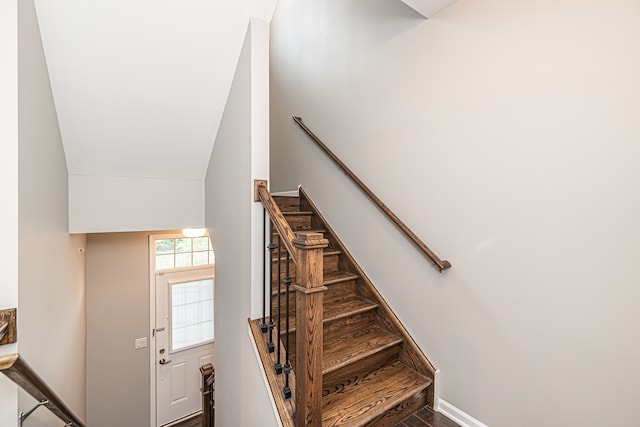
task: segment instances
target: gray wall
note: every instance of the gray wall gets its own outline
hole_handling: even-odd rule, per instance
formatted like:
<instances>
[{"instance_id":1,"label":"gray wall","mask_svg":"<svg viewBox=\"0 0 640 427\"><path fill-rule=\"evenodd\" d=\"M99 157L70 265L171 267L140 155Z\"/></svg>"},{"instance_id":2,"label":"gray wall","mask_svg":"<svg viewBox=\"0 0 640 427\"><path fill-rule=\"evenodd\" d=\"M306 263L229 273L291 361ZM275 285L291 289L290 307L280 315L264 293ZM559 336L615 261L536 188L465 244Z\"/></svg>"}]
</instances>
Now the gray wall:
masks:
<instances>
[{"instance_id":1,"label":"gray wall","mask_svg":"<svg viewBox=\"0 0 640 427\"><path fill-rule=\"evenodd\" d=\"M87 267L87 405L88 425L94 427L122 425L124 419L127 426L148 426L150 422L150 385L149 348L134 350L134 339L149 336L149 270L148 233L88 234Z\"/></svg>"},{"instance_id":2,"label":"gray wall","mask_svg":"<svg viewBox=\"0 0 640 427\"><path fill-rule=\"evenodd\" d=\"M245 40L212 154L206 179L205 218L212 240L216 257L215 320L216 353L215 357L216 379L216 426L262 426L277 425L267 396L267 390L249 338L247 319L251 316L252 234L253 183L252 178L252 141L251 30Z\"/></svg>"},{"instance_id":3,"label":"gray wall","mask_svg":"<svg viewBox=\"0 0 640 427\"><path fill-rule=\"evenodd\" d=\"M272 190L289 190L303 185L441 374L441 398L492 426L637 425L635 384L640 381L640 341L631 337L640 324L636 302L640 299L640 221L639 121L640 101L640 10L636 2L568 1L459 1L432 19L424 20L400 3L383 0L340 1L281 0L272 22L271 93L272 117ZM297 114L436 252L452 261L453 269L441 275L309 141L290 119Z\"/></svg>"},{"instance_id":4,"label":"gray wall","mask_svg":"<svg viewBox=\"0 0 640 427\"><path fill-rule=\"evenodd\" d=\"M82 419L86 419L86 379L85 375L86 349L85 255L77 250L86 246L86 235L68 235L68 200L67 169L36 16L33 0L19 0L19 251L19 279L18 336L21 354L72 410ZM41 410L28 420L28 426L43 426L58 425L62 422L46 411ZM26 394L20 393L19 408L26 411L34 404L34 400Z\"/></svg>"}]
</instances>

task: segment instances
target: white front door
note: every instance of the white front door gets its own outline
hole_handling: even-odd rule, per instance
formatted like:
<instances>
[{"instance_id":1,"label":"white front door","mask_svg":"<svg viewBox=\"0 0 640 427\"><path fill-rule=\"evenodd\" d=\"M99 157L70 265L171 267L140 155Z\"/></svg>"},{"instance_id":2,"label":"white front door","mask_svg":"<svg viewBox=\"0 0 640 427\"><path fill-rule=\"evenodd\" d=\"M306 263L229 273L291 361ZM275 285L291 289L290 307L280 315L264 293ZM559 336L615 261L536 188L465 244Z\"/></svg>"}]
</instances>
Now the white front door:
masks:
<instances>
[{"instance_id":1,"label":"white front door","mask_svg":"<svg viewBox=\"0 0 640 427\"><path fill-rule=\"evenodd\" d=\"M156 395L157 427L163 426L201 411L201 377L199 368L206 363L213 363L213 288L214 269L210 267L185 271L156 273L156 320L155 324L156 378Z\"/></svg>"}]
</instances>

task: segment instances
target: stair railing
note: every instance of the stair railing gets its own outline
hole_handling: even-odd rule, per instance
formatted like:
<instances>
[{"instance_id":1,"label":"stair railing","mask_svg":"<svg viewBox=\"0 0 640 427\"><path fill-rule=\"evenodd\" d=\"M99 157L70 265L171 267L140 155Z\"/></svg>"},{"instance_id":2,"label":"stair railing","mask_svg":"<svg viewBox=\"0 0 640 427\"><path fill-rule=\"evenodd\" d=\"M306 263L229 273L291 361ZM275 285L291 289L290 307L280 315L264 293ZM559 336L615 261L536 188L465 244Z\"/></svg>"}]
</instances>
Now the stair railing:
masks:
<instances>
[{"instance_id":1,"label":"stair railing","mask_svg":"<svg viewBox=\"0 0 640 427\"><path fill-rule=\"evenodd\" d=\"M268 245L264 241L265 279L263 298L263 312L260 330L265 337L267 353L275 353L271 368L265 365L265 369L271 369L276 376L284 375L284 385L279 396L285 400L294 399L295 416L293 421L297 427L308 426L321 426L322 392L323 320L323 296L326 289L323 285L323 249L328 246L328 242L321 233L307 232L294 233L268 190L266 181L256 180L254 184L255 202L260 201L264 208L264 235L270 234L270 241ZM291 369L290 352L290 319L295 316L295 384L290 384ZM290 312L290 294L295 290L296 306L295 314ZM273 255L277 248L277 278L273 278ZM291 261L295 266L296 283L292 286L291 272ZM274 302L277 307L274 319L273 308ZM273 342L274 328L276 337L281 337ZM278 408L285 407L275 402ZM282 267L284 257L284 278ZM284 319L284 329L280 329ZM284 283L284 296L281 290ZM286 417L280 414L283 422ZM274 293L274 284L277 289Z\"/></svg>"},{"instance_id":2,"label":"stair railing","mask_svg":"<svg viewBox=\"0 0 640 427\"><path fill-rule=\"evenodd\" d=\"M0 370L6 376L37 400L38 404L30 410L24 413L19 413L19 425L21 426L25 419L29 416L37 409L42 406L48 409L68 426L85 427L84 423L71 411L50 387L38 375L25 361L19 354L12 354L4 356L0 356Z\"/></svg>"},{"instance_id":3,"label":"stair railing","mask_svg":"<svg viewBox=\"0 0 640 427\"><path fill-rule=\"evenodd\" d=\"M200 367L202 387L201 389L202 399L202 427L214 427L215 423L214 421L215 401L215 371L212 364L208 363Z\"/></svg>"},{"instance_id":4,"label":"stair railing","mask_svg":"<svg viewBox=\"0 0 640 427\"><path fill-rule=\"evenodd\" d=\"M403 223L393 211L389 208L360 180L332 151L303 123L302 118L294 116L293 119L307 134L345 173L351 179L409 238L432 262L441 272L452 267L449 261L440 259L420 238Z\"/></svg>"}]
</instances>

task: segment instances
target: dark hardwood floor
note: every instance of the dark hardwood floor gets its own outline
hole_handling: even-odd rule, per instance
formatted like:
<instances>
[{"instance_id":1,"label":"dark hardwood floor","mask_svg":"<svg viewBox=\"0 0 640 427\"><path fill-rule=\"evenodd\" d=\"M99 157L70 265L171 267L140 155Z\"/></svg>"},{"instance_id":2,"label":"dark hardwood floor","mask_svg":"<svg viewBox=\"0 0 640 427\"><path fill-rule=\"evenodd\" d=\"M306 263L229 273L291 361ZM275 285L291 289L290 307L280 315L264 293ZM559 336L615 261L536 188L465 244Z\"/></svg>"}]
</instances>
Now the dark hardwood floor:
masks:
<instances>
[{"instance_id":1,"label":"dark hardwood floor","mask_svg":"<svg viewBox=\"0 0 640 427\"><path fill-rule=\"evenodd\" d=\"M186 420L174 425L173 427L201 427L202 423L202 417L203 416L199 415Z\"/></svg>"},{"instance_id":2,"label":"dark hardwood floor","mask_svg":"<svg viewBox=\"0 0 640 427\"><path fill-rule=\"evenodd\" d=\"M435 411L431 408L425 406L410 417L406 419L402 422L396 425L396 427L459 427L459 425L440 413Z\"/></svg>"},{"instance_id":3,"label":"dark hardwood floor","mask_svg":"<svg viewBox=\"0 0 640 427\"><path fill-rule=\"evenodd\" d=\"M428 407L424 407L410 417L395 426L396 427L459 427L459 425L452 421L450 419ZM174 426L175 427L201 427L201 416L197 416L187 420L186 420Z\"/></svg>"}]
</instances>

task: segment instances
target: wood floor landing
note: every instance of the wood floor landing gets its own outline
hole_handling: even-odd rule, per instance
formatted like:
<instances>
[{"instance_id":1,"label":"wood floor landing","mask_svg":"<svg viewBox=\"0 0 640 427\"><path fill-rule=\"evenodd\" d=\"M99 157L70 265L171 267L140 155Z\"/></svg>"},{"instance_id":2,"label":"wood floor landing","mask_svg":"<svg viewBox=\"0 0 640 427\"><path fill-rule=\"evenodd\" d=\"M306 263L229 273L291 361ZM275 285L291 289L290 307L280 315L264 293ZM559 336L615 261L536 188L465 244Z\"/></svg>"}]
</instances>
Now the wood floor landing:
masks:
<instances>
[{"instance_id":1,"label":"wood floor landing","mask_svg":"<svg viewBox=\"0 0 640 427\"><path fill-rule=\"evenodd\" d=\"M173 427L201 427L202 425L202 417L203 416L199 415L186 420L172 426Z\"/></svg>"},{"instance_id":2,"label":"wood floor landing","mask_svg":"<svg viewBox=\"0 0 640 427\"><path fill-rule=\"evenodd\" d=\"M424 407L411 416L395 426L396 427L460 427L459 425L440 413L435 411L429 407Z\"/></svg>"}]
</instances>

